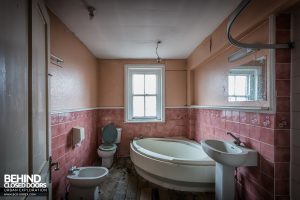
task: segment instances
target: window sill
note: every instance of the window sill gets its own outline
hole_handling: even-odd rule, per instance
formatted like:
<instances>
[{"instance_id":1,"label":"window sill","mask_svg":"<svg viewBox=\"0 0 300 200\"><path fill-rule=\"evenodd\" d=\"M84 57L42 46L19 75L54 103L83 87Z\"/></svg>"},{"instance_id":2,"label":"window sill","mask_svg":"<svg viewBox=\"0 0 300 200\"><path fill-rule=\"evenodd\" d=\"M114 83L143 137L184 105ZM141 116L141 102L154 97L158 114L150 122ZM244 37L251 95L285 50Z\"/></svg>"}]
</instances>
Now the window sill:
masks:
<instances>
[{"instance_id":1,"label":"window sill","mask_svg":"<svg viewBox=\"0 0 300 200\"><path fill-rule=\"evenodd\" d=\"M165 123L165 120L135 120L133 121L124 121L124 123Z\"/></svg>"}]
</instances>

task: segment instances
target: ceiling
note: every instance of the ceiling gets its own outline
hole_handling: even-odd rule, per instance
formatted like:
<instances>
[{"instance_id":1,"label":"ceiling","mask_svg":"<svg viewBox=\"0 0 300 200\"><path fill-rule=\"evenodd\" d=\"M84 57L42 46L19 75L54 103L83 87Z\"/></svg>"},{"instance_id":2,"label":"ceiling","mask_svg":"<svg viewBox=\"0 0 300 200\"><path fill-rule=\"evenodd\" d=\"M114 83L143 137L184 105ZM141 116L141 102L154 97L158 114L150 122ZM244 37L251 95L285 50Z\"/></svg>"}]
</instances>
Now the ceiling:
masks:
<instances>
[{"instance_id":1,"label":"ceiling","mask_svg":"<svg viewBox=\"0 0 300 200\"><path fill-rule=\"evenodd\" d=\"M132 58L136 59L147 58L156 58L155 50L158 39L162 41L158 50L159 56L163 58L176 59L187 58L196 47L235 9L241 0L46 0L46 3L50 10L61 19L66 26L85 44L96 57L101 58L111 59ZM96 8L95 17L90 21L86 5L90 5Z\"/></svg>"}]
</instances>

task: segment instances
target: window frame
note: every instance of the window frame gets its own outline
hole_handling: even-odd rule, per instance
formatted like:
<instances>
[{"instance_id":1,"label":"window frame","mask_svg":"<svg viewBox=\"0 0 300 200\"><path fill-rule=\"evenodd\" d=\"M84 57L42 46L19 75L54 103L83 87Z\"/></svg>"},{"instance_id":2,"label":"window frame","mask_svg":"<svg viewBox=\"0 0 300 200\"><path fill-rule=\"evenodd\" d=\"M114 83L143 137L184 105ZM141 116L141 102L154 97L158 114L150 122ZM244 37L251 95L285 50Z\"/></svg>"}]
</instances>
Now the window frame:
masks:
<instances>
[{"instance_id":1,"label":"window frame","mask_svg":"<svg viewBox=\"0 0 300 200\"><path fill-rule=\"evenodd\" d=\"M247 101L252 101L257 99L257 87L258 81L259 69L255 68L251 68L253 69L233 69L233 70L229 72L229 76L233 76L236 80L236 76L246 76L247 78L247 95L230 95L228 94L228 101L231 102L236 102L240 100L236 100L238 98L247 98L246 102ZM235 99L234 101L230 100L229 99L230 98L235 98Z\"/></svg>"},{"instance_id":2,"label":"window frame","mask_svg":"<svg viewBox=\"0 0 300 200\"><path fill-rule=\"evenodd\" d=\"M124 114L125 122L132 123L139 122L165 122L165 65L159 64L126 64L124 68L125 82L124 94L125 106L125 110ZM133 96L138 96L133 94L132 79L132 75L137 73L146 74L157 74L157 84L156 113L157 117L133 117ZM140 96L148 96L146 93ZM156 96L154 95L148 95L151 96Z\"/></svg>"}]
</instances>

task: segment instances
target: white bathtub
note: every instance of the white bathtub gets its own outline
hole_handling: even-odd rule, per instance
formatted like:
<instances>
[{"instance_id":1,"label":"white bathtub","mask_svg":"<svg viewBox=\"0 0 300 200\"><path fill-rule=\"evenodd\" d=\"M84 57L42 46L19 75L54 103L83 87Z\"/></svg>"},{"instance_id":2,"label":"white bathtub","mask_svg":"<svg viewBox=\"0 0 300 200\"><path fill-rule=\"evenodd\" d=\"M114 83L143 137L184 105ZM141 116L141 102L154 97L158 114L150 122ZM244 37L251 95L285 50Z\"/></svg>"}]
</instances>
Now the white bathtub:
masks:
<instances>
[{"instance_id":1,"label":"white bathtub","mask_svg":"<svg viewBox=\"0 0 300 200\"><path fill-rule=\"evenodd\" d=\"M160 186L171 189L183 191L200 192L205 192L214 191L215 173L215 162L206 155L200 144L190 140L163 138L145 138L147 139L134 140L131 142L130 155L132 161L138 174L149 181Z\"/></svg>"}]
</instances>

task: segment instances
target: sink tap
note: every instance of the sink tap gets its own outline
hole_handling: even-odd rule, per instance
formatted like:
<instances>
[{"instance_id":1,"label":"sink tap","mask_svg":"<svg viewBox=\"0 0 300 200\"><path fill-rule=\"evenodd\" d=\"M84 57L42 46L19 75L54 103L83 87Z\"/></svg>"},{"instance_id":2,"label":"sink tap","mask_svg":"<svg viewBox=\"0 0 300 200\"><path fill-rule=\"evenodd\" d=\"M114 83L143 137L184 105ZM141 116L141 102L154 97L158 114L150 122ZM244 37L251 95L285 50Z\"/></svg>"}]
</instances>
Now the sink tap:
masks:
<instances>
[{"instance_id":1,"label":"sink tap","mask_svg":"<svg viewBox=\"0 0 300 200\"><path fill-rule=\"evenodd\" d=\"M75 167L77 166L72 166L68 171L69 176L70 175L74 175L75 173L75 171L79 171L79 168Z\"/></svg>"},{"instance_id":2,"label":"sink tap","mask_svg":"<svg viewBox=\"0 0 300 200\"><path fill-rule=\"evenodd\" d=\"M234 137L234 144L238 145L236 146L241 146L242 143L239 137L237 137L233 134L231 132L227 132L227 135L230 135L233 139Z\"/></svg>"}]
</instances>

